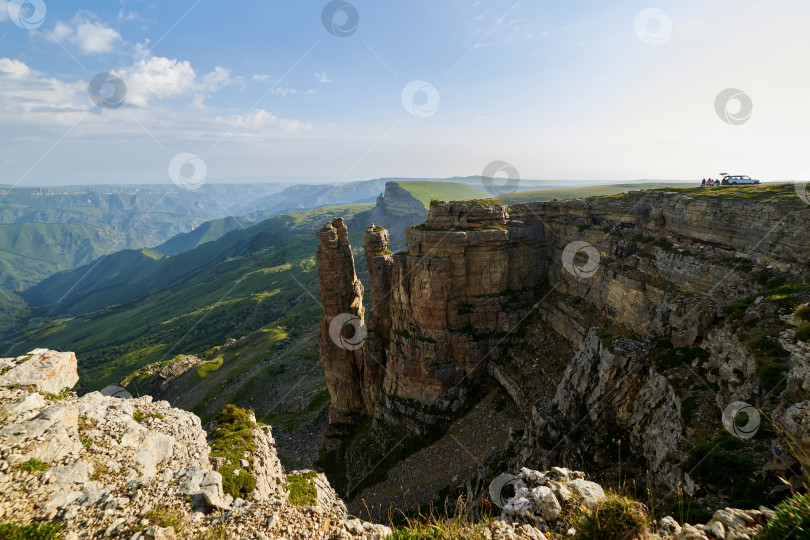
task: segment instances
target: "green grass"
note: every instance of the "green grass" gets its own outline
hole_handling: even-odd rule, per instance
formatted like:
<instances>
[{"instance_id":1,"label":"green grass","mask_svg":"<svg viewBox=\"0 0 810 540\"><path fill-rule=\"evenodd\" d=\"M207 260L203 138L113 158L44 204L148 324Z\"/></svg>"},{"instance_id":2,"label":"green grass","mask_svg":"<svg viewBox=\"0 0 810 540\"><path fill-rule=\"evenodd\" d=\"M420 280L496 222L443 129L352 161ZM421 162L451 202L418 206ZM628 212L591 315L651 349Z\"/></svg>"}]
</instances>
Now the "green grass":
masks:
<instances>
[{"instance_id":1,"label":"green grass","mask_svg":"<svg viewBox=\"0 0 810 540\"><path fill-rule=\"evenodd\" d=\"M56 394L45 392L39 392L39 394L48 399L55 400L62 400L66 399L72 395L72 390L68 389Z\"/></svg>"},{"instance_id":2,"label":"green grass","mask_svg":"<svg viewBox=\"0 0 810 540\"><path fill-rule=\"evenodd\" d=\"M806 342L810 341L810 324L807 324L800 327L796 330L796 338L797 340Z\"/></svg>"},{"instance_id":3,"label":"green grass","mask_svg":"<svg viewBox=\"0 0 810 540\"><path fill-rule=\"evenodd\" d=\"M798 308L795 313L797 317L806 322L810 322L810 305L803 305Z\"/></svg>"},{"instance_id":4,"label":"green grass","mask_svg":"<svg viewBox=\"0 0 810 540\"><path fill-rule=\"evenodd\" d=\"M432 200L445 201L454 201L478 199L490 199L491 197L488 192L468 186L464 184L449 182L409 181L397 181L395 183L408 192L428 209Z\"/></svg>"},{"instance_id":5,"label":"green grass","mask_svg":"<svg viewBox=\"0 0 810 540\"><path fill-rule=\"evenodd\" d=\"M226 457L226 462L219 471L223 478L223 490L235 498L240 497L247 500L256 487L256 477L248 470L241 468L240 459L247 459L252 464L252 459L247 456L257 449L255 438L252 430L258 426L250 420L250 411L228 404L214 420L216 424L210 431L211 457ZM238 475L233 473L237 469L241 470Z\"/></svg>"},{"instance_id":6,"label":"green grass","mask_svg":"<svg viewBox=\"0 0 810 540\"><path fill-rule=\"evenodd\" d=\"M287 488L290 493L289 500L292 505L299 506L314 506L317 501L317 488L312 484L310 480L318 475L315 471L309 471L305 473L287 474Z\"/></svg>"},{"instance_id":7,"label":"green grass","mask_svg":"<svg viewBox=\"0 0 810 540\"><path fill-rule=\"evenodd\" d=\"M42 472L47 471L50 467L50 465L39 460L34 458L33 458L18 465L17 468L22 471L31 472Z\"/></svg>"},{"instance_id":8,"label":"green grass","mask_svg":"<svg viewBox=\"0 0 810 540\"><path fill-rule=\"evenodd\" d=\"M142 411L137 410L133 413L133 417L137 422L141 423L149 418L164 419L164 415L160 413L156 412L145 413Z\"/></svg>"},{"instance_id":9,"label":"green grass","mask_svg":"<svg viewBox=\"0 0 810 540\"><path fill-rule=\"evenodd\" d=\"M13 522L9 523L0 523L0 538L4 540L60 540L64 537L61 531L63 526L59 523L37 523L29 525L22 525Z\"/></svg>"},{"instance_id":10,"label":"green grass","mask_svg":"<svg viewBox=\"0 0 810 540\"><path fill-rule=\"evenodd\" d=\"M632 540L648 538L650 521L646 509L641 503L614 493L609 493L607 498L597 503L590 512L586 513L576 520L574 526L578 538L586 538L590 540Z\"/></svg>"},{"instance_id":11,"label":"green grass","mask_svg":"<svg viewBox=\"0 0 810 540\"><path fill-rule=\"evenodd\" d=\"M221 355L213 360L206 362L202 364L197 368L197 372L198 376L202 379L206 377L212 373L218 370L223 364L224 359Z\"/></svg>"},{"instance_id":12,"label":"green grass","mask_svg":"<svg viewBox=\"0 0 810 540\"><path fill-rule=\"evenodd\" d=\"M810 494L798 494L784 501L775 508L776 516L767 522L761 532L756 536L754 540L784 540L790 538L802 539L810 538Z\"/></svg>"}]
</instances>

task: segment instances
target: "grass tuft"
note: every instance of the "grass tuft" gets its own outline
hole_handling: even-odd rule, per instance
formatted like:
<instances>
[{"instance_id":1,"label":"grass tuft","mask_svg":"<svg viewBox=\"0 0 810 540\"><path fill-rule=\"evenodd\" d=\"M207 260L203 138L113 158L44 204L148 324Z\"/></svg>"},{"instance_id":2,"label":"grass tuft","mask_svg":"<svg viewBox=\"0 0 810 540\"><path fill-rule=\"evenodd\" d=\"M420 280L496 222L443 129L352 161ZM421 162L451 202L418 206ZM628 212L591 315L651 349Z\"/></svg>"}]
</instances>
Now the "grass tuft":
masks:
<instances>
[{"instance_id":1,"label":"grass tuft","mask_svg":"<svg viewBox=\"0 0 810 540\"><path fill-rule=\"evenodd\" d=\"M47 471L50 467L50 465L41 461L37 459L32 458L22 463L17 466L18 469L24 471L31 473L32 472L42 472Z\"/></svg>"},{"instance_id":2,"label":"grass tuft","mask_svg":"<svg viewBox=\"0 0 810 540\"><path fill-rule=\"evenodd\" d=\"M585 514L577 520L574 526L578 538L586 538L590 540L638 540L651 538L649 530L650 520L646 507L641 503L619 495L610 493L606 499L597 503L591 511Z\"/></svg>"}]
</instances>

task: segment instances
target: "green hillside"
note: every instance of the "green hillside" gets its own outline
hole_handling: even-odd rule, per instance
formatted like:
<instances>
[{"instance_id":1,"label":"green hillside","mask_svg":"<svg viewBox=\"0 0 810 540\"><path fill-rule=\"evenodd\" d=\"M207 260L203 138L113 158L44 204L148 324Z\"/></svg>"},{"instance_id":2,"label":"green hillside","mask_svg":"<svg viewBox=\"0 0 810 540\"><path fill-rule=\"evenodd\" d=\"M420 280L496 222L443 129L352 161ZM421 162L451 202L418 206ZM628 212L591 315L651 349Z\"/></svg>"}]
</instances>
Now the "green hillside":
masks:
<instances>
[{"instance_id":1,"label":"green hillside","mask_svg":"<svg viewBox=\"0 0 810 540\"><path fill-rule=\"evenodd\" d=\"M178 254L195 248L205 243L217 240L229 232L238 229L246 228L252 224L249 220L237 217L227 217L227 218L209 221L201 225L189 233L180 234L153 249L165 254Z\"/></svg>"},{"instance_id":2,"label":"green hillside","mask_svg":"<svg viewBox=\"0 0 810 540\"><path fill-rule=\"evenodd\" d=\"M484 199L493 197L488 192L459 183L449 182L415 181L397 181L396 184L407 191L424 205L426 209L429 208L430 201L435 199L444 201L478 199Z\"/></svg>"},{"instance_id":3,"label":"green hillside","mask_svg":"<svg viewBox=\"0 0 810 540\"><path fill-rule=\"evenodd\" d=\"M615 195L631 191L658 188L691 186L689 184L679 183L634 183L590 186L567 189L553 189L519 192L500 195L496 198L507 204L514 204L526 202L543 201L558 199L571 199L595 196Z\"/></svg>"},{"instance_id":4,"label":"green hillside","mask_svg":"<svg viewBox=\"0 0 810 540\"><path fill-rule=\"evenodd\" d=\"M156 246L179 234L188 232L207 221L228 216L230 206L246 204L249 211L257 209L254 201L278 190L275 186L253 185L231 185L205 186L197 192L189 192L174 186L79 186L44 188L0 187L0 289L8 291L22 291L55 273L85 265L103 255L122 250ZM216 226L211 226L208 231L201 231L200 243L214 238L217 233Z\"/></svg>"},{"instance_id":5,"label":"green hillside","mask_svg":"<svg viewBox=\"0 0 810 540\"><path fill-rule=\"evenodd\" d=\"M282 348L302 337L319 317L315 254L318 242L313 232L330 218L338 216L350 217L373 207L366 205L349 205L281 215L247 229L234 231L217 240L178 255L166 256L150 250L128 251L102 258L98 264L54 276L25 293L27 301L39 300L40 309L20 327L9 329L0 345L11 354L23 353L38 346L75 351L80 361L80 388L85 392L120 380L134 370L149 363L163 361L181 353L204 356L209 349L222 344L229 338L238 339L269 328L282 328L286 336L277 346ZM352 232L352 242L362 245L362 228Z\"/></svg>"}]
</instances>

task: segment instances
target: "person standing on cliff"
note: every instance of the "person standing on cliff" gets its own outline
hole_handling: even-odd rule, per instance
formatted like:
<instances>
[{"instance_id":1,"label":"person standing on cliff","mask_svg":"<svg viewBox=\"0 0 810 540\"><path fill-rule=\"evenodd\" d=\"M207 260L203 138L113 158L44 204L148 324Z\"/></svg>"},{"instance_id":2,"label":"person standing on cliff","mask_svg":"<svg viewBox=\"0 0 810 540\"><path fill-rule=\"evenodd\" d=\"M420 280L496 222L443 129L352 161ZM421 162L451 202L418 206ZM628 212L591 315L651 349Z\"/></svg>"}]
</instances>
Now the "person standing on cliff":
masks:
<instances>
[{"instance_id":1,"label":"person standing on cliff","mask_svg":"<svg viewBox=\"0 0 810 540\"><path fill-rule=\"evenodd\" d=\"M706 187L706 179L705 177L702 181L701 185L702 187Z\"/></svg>"}]
</instances>

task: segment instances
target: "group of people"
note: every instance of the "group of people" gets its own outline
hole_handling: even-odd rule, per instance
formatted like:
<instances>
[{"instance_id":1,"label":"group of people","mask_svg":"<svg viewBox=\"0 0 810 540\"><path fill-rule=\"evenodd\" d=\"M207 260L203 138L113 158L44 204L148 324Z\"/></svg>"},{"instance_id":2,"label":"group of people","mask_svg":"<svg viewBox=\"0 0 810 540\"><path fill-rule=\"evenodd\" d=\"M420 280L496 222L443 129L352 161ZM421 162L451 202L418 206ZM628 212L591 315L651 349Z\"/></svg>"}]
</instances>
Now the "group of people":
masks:
<instances>
[{"instance_id":1,"label":"group of people","mask_svg":"<svg viewBox=\"0 0 810 540\"><path fill-rule=\"evenodd\" d=\"M713 181L710 177L708 180L705 177L702 181L702 187L706 187L719 186L721 183L719 179L714 179Z\"/></svg>"}]
</instances>

